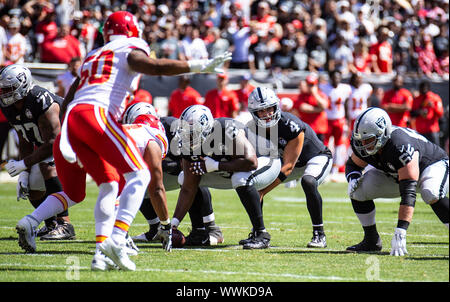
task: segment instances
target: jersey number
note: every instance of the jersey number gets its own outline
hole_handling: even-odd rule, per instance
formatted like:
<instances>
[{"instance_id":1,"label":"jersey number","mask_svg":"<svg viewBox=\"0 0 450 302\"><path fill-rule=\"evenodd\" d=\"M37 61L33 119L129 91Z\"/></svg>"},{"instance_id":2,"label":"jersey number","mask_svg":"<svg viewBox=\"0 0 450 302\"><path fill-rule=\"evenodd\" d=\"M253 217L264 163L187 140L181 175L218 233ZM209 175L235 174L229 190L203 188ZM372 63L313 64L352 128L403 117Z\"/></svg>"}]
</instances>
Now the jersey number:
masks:
<instances>
[{"instance_id":1,"label":"jersey number","mask_svg":"<svg viewBox=\"0 0 450 302\"><path fill-rule=\"evenodd\" d=\"M109 80L112 70L114 54L111 50L101 52L98 56L92 56L86 59L85 63L92 61L90 69L86 69L82 70L81 75L80 84L78 87L79 90L86 82L89 84L100 84L104 83ZM102 63L101 73L98 72L99 64Z\"/></svg>"},{"instance_id":2,"label":"jersey number","mask_svg":"<svg viewBox=\"0 0 450 302\"><path fill-rule=\"evenodd\" d=\"M26 133L28 131L29 131L31 128L34 135L34 138L40 143L44 143L44 142L41 137L37 125L31 122L20 125L14 125L15 130L18 132L20 131L21 132L24 139L28 142L30 142L30 141Z\"/></svg>"}]
</instances>

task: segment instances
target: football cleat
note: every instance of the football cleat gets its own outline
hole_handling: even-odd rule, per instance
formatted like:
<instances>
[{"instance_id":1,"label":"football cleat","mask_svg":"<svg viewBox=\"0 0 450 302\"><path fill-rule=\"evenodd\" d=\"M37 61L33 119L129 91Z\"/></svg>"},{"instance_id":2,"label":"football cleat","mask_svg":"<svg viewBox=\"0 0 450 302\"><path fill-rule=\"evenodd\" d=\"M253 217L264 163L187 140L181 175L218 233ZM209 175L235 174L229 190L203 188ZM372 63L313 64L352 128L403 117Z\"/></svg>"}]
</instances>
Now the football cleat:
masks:
<instances>
[{"instance_id":1,"label":"football cleat","mask_svg":"<svg viewBox=\"0 0 450 302\"><path fill-rule=\"evenodd\" d=\"M130 271L135 271L136 267L135 263L130 260L128 256L126 246L124 245L118 245L110 238L108 238L99 245L99 249L117 265L120 269Z\"/></svg>"},{"instance_id":2,"label":"football cleat","mask_svg":"<svg viewBox=\"0 0 450 302\"><path fill-rule=\"evenodd\" d=\"M189 234L189 235L185 237L186 240L185 245L188 246L209 246L210 242L208 234L206 230L204 229L193 229Z\"/></svg>"},{"instance_id":3,"label":"football cleat","mask_svg":"<svg viewBox=\"0 0 450 302\"><path fill-rule=\"evenodd\" d=\"M209 245L215 245L223 243L224 241L223 233L219 227L214 225L215 226L210 226L206 228L206 230L209 236Z\"/></svg>"},{"instance_id":4,"label":"football cleat","mask_svg":"<svg viewBox=\"0 0 450 302\"><path fill-rule=\"evenodd\" d=\"M37 234L36 235L37 237L41 237L46 235L57 227L58 224L56 220L52 221L49 225L46 224L41 228L37 230Z\"/></svg>"},{"instance_id":5,"label":"football cleat","mask_svg":"<svg viewBox=\"0 0 450 302\"><path fill-rule=\"evenodd\" d=\"M18 240L19 246L27 252L32 253L36 252L36 244L35 240L36 234L36 227L38 224L36 220L32 216L27 215L20 220L16 225L16 229L19 236Z\"/></svg>"},{"instance_id":6,"label":"football cleat","mask_svg":"<svg viewBox=\"0 0 450 302\"><path fill-rule=\"evenodd\" d=\"M125 236L126 241L125 245L127 250L127 254L130 256L134 256L138 255L139 250L138 248L133 241L133 240L129 235L127 232L126 238Z\"/></svg>"},{"instance_id":7,"label":"football cleat","mask_svg":"<svg viewBox=\"0 0 450 302\"><path fill-rule=\"evenodd\" d=\"M346 251L351 252L361 253L368 252L378 252L382 250L382 242L380 237L378 236L377 240L370 240L365 237L361 242L355 245L351 246L346 249Z\"/></svg>"},{"instance_id":8,"label":"football cleat","mask_svg":"<svg viewBox=\"0 0 450 302\"><path fill-rule=\"evenodd\" d=\"M255 232L254 237L253 239L243 245L243 249L262 249L269 248L271 236L270 235L267 231L263 231L265 232Z\"/></svg>"},{"instance_id":9,"label":"football cleat","mask_svg":"<svg viewBox=\"0 0 450 302\"><path fill-rule=\"evenodd\" d=\"M307 244L307 247L314 248L326 248L327 246L325 233L317 231L313 231L313 236L311 240L312 241Z\"/></svg>"},{"instance_id":10,"label":"football cleat","mask_svg":"<svg viewBox=\"0 0 450 302\"><path fill-rule=\"evenodd\" d=\"M249 234L247 239L244 239L239 241L239 245L245 245L245 244L250 242L254 239L255 235L253 231L253 229Z\"/></svg>"},{"instance_id":11,"label":"football cleat","mask_svg":"<svg viewBox=\"0 0 450 302\"><path fill-rule=\"evenodd\" d=\"M74 228L72 224L65 222L61 224L59 224L51 231L47 234L41 237L40 236L40 240L72 240L76 238Z\"/></svg>"},{"instance_id":12,"label":"football cleat","mask_svg":"<svg viewBox=\"0 0 450 302\"><path fill-rule=\"evenodd\" d=\"M133 241L138 242L147 242L160 241L160 238L158 234L158 228L160 224L160 223L150 225L149 231L136 236L132 237Z\"/></svg>"},{"instance_id":13,"label":"football cleat","mask_svg":"<svg viewBox=\"0 0 450 302\"><path fill-rule=\"evenodd\" d=\"M99 250L98 249L95 253L91 263L91 270L94 271L118 270L120 268L116 265L115 265L113 261L105 255Z\"/></svg>"}]
</instances>

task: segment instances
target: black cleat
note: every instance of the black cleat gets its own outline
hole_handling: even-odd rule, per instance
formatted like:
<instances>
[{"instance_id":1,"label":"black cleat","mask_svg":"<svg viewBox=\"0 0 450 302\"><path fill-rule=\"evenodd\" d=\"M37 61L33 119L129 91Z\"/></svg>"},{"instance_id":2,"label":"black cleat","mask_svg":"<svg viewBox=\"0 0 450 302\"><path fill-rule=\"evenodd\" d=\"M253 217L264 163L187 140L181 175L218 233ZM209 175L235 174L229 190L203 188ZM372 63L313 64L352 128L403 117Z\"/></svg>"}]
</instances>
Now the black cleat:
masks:
<instances>
[{"instance_id":1,"label":"black cleat","mask_svg":"<svg viewBox=\"0 0 450 302\"><path fill-rule=\"evenodd\" d=\"M136 236L132 237L132 240L136 242L147 242L160 241L160 238L158 234L158 230L160 223L156 223L151 225L149 231Z\"/></svg>"},{"instance_id":2,"label":"black cleat","mask_svg":"<svg viewBox=\"0 0 450 302\"><path fill-rule=\"evenodd\" d=\"M58 224L56 220L52 221L49 225L46 224L41 228L37 230L37 234L36 235L37 237L41 237L46 235L50 232L54 230L57 226Z\"/></svg>"},{"instance_id":3,"label":"black cleat","mask_svg":"<svg viewBox=\"0 0 450 302\"><path fill-rule=\"evenodd\" d=\"M313 236L311 240L312 241L307 244L307 247L312 248L326 248L327 246L326 237L324 232L320 232L316 230L314 231L313 232Z\"/></svg>"},{"instance_id":4,"label":"black cleat","mask_svg":"<svg viewBox=\"0 0 450 302\"><path fill-rule=\"evenodd\" d=\"M208 246L210 245L210 241L208 233L205 229L194 229L189 233L190 234L184 238L186 239L185 244L187 246Z\"/></svg>"},{"instance_id":5,"label":"black cleat","mask_svg":"<svg viewBox=\"0 0 450 302\"><path fill-rule=\"evenodd\" d=\"M70 240L75 239L75 233L73 225L69 223L65 222L66 223L58 224L55 229L49 232L48 234L41 237L40 240Z\"/></svg>"},{"instance_id":6,"label":"black cleat","mask_svg":"<svg viewBox=\"0 0 450 302\"><path fill-rule=\"evenodd\" d=\"M351 246L346 249L346 251L350 252L361 253L374 252L378 252L382 250L382 242L380 237L378 237L376 241L374 240L369 240L365 238L359 243L355 245Z\"/></svg>"},{"instance_id":7,"label":"black cleat","mask_svg":"<svg viewBox=\"0 0 450 302\"><path fill-rule=\"evenodd\" d=\"M248 234L248 238L246 239L241 240L239 241L239 245L244 245L252 241L255 237L255 232L254 234L253 230Z\"/></svg>"},{"instance_id":8,"label":"black cleat","mask_svg":"<svg viewBox=\"0 0 450 302\"><path fill-rule=\"evenodd\" d=\"M255 232L254 237L248 242L243 245L243 249L265 249L269 247L270 245L270 241L271 237L269 233L265 231L266 232Z\"/></svg>"}]
</instances>

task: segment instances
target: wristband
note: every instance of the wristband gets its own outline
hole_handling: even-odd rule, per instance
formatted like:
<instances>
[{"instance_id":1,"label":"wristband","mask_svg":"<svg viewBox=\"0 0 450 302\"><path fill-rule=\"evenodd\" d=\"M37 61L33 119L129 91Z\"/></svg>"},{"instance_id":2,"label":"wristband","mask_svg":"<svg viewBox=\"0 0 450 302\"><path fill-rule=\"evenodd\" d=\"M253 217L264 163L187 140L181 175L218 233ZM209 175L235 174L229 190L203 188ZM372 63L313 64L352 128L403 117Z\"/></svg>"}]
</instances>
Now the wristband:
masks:
<instances>
[{"instance_id":1,"label":"wristband","mask_svg":"<svg viewBox=\"0 0 450 302\"><path fill-rule=\"evenodd\" d=\"M163 225L166 225L170 224L171 220L170 222L170 218L166 219L168 220L161 221L159 222Z\"/></svg>"},{"instance_id":2,"label":"wristband","mask_svg":"<svg viewBox=\"0 0 450 302\"><path fill-rule=\"evenodd\" d=\"M280 179L281 182L284 182L285 181L287 177L284 173L280 171L278 177L276 178Z\"/></svg>"},{"instance_id":3,"label":"wristband","mask_svg":"<svg viewBox=\"0 0 450 302\"><path fill-rule=\"evenodd\" d=\"M174 227L178 227L178 226L180 222L177 218L173 217L171 221L171 225Z\"/></svg>"}]
</instances>

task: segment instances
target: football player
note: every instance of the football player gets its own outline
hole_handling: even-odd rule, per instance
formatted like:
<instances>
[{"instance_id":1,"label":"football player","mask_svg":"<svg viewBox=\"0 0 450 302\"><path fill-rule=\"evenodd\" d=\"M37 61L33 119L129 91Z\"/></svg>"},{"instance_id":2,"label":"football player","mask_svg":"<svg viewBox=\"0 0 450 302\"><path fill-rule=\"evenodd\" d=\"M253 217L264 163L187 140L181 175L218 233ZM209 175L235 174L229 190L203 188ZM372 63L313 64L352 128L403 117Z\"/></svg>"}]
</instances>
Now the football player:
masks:
<instances>
[{"instance_id":1,"label":"football player","mask_svg":"<svg viewBox=\"0 0 450 302\"><path fill-rule=\"evenodd\" d=\"M318 190L318 186L323 183L330 172L332 165L332 153L317 136L310 126L292 114L280 110L278 98L273 90L265 87L258 87L249 95L248 109L254 119L246 125L255 137L254 141L259 153L266 153L270 150L277 150L275 156L281 158L282 164L278 177L268 186L260 191L262 207L263 197L282 182L301 179L301 184L306 196L307 207L312 221L313 231L313 236L307 247L325 248L327 246L322 217L322 198ZM264 145L257 141L269 137L270 144L267 150L263 151ZM269 135L270 131L275 131L276 135Z\"/></svg>"},{"instance_id":2,"label":"football player","mask_svg":"<svg viewBox=\"0 0 450 302\"><path fill-rule=\"evenodd\" d=\"M215 217L212 206L211 199L211 195L207 187L199 187L194 199L193 204L189 210L190 219L191 217L192 230L188 236L186 236L186 241L185 245L192 246L196 246L200 245L204 246L215 245L224 241L223 235L221 229L215 223ZM135 242L149 242L159 240L158 229L160 224L160 220L153 207L149 197L146 195L142 203L140 210L149 224L149 231L143 233L132 238ZM162 163L163 175L163 180L166 191L179 189L178 176L181 172L181 157L172 153L170 147L166 156ZM169 116L160 119L164 126L169 145L170 146L174 138L176 138L176 118Z\"/></svg>"},{"instance_id":3,"label":"football player","mask_svg":"<svg viewBox=\"0 0 450 302\"><path fill-rule=\"evenodd\" d=\"M49 195L62 189L55 169L52 152L52 147L56 136L60 131L60 124L59 115L62 99L44 88L34 84L30 70L23 66L15 64L3 68L0 72L0 101L1 109L8 121L15 129L19 138L19 153L20 161L10 160L5 166L11 177L19 175L17 187L17 200L24 199L29 199L33 207L37 208L45 199ZM75 239L75 231L69 219L67 211L63 211L56 216L45 220L45 226L36 233L43 240Z\"/></svg>"},{"instance_id":4,"label":"football player","mask_svg":"<svg viewBox=\"0 0 450 302\"><path fill-rule=\"evenodd\" d=\"M103 36L105 45L88 53L82 65L79 76L72 85L63 105L64 120L58 145L63 156L61 163L55 157L57 170L62 170L64 175L61 179L65 193L64 204L71 204L82 201L85 195L85 181L80 179L88 172L99 187L98 204L113 204L118 192L118 176L122 175L126 181L120 196L120 202L113 230L104 227L101 233L97 233L98 248L123 270L135 270L136 266L129 258L126 252L126 237L129 227L138 211L150 180L150 174L146 164L138 150L134 141L118 121L124 112L125 104L136 89L141 74L156 75L176 75L184 73L202 73L223 72L218 67L231 58L231 54L227 52L212 59L186 61L151 58L148 44L141 37L141 31L135 16L125 11L117 11L108 16L103 28ZM18 222L18 228L29 234L34 226L34 220L30 220ZM110 218L113 214L107 211L103 213L101 208L95 215L97 223ZM76 182L73 175L81 178Z\"/></svg>"},{"instance_id":5,"label":"football player","mask_svg":"<svg viewBox=\"0 0 450 302\"><path fill-rule=\"evenodd\" d=\"M382 243L376 228L374 198L394 198L400 195L401 200L398 212L398 220L391 243L391 255L402 256L408 253L406 247L406 235L408 227L412 220L416 198L416 190L420 191L423 200L430 205L437 216L448 228L449 222L449 200L447 196L449 189L449 159L445 151L411 129L393 126L389 115L381 108L370 107L359 115L356 120L352 134L351 144L353 152L346 164L346 175L348 182L348 192L354 211L359 219L364 231L364 239L358 244L348 247L347 251L358 252L366 252L381 251ZM370 164L373 168L362 172Z\"/></svg>"},{"instance_id":6,"label":"football player","mask_svg":"<svg viewBox=\"0 0 450 302\"><path fill-rule=\"evenodd\" d=\"M178 226L191 206L198 188L203 186L220 189L235 189L249 217L253 227L252 236L243 245L243 249L261 249L268 248L270 244L270 235L265 228L258 191L270 184L278 176L280 165L280 160L272 160L267 157L257 157L254 149L246 137L247 133L246 127L240 123L230 118L213 118L210 110L202 105L194 105L185 109L181 116L177 134L180 138L177 152L180 152L182 159L182 172L179 176L179 181L181 188L172 220L172 226ZM177 148L176 144L172 144L171 147Z\"/></svg>"}]
</instances>

